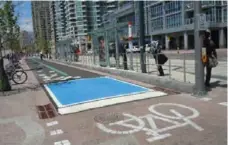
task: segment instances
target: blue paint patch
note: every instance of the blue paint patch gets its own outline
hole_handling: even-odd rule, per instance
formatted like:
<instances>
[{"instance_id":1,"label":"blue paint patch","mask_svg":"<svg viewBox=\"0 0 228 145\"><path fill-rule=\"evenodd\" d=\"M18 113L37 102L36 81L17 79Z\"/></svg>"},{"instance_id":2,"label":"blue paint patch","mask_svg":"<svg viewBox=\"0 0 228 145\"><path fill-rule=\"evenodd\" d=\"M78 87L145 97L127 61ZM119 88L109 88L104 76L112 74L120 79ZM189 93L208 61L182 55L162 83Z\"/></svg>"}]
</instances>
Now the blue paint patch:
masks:
<instances>
[{"instance_id":1,"label":"blue paint patch","mask_svg":"<svg viewBox=\"0 0 228 145\"><path fill-rule=\"evenodd\" d=\"M83 79L71 80L66 82L62 82L49 84L47 86L49 89L59 102L61 104L64 106L68 106L73 104L77 104L99 100L107 98L113 98L115 97L127 95L141 93L150 91L149 90L149 89L135 85L120 81L111 78L105 77L101 77L97 78L93 78Z\"/></svg>"}]
</instances>

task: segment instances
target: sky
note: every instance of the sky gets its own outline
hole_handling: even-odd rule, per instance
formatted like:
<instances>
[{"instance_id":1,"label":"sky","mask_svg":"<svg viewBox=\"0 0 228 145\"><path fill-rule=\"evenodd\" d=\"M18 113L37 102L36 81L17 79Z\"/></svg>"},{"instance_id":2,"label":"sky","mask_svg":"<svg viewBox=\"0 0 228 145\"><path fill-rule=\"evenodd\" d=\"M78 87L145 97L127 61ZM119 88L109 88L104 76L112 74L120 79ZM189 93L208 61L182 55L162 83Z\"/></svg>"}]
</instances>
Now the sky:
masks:
<instances>
[{"instance_id":1,"label":"sky","mask_svg":"<svg viewBox=\"0 0 228 145\"><path fill-rule=\"evenodd\" d=\"M18 23L20 27L21 30L25 30L29 32L33 32L32 20L31 5L31 1L22 1L18 4L18 1L14 1L16 4L17 2L17 6L15 8L15 13L18 14L19 14Z\"/></svg>"}]
</instances>

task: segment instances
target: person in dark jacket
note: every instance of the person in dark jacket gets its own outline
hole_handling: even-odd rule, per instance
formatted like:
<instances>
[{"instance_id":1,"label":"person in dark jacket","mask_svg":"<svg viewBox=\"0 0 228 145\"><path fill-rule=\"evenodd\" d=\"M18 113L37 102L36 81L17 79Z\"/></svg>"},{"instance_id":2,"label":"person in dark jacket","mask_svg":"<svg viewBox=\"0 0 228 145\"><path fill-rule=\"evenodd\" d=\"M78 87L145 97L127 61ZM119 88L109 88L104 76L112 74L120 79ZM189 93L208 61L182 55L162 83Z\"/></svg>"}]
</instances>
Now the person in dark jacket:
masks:
<instances>
[{"instance_id":1,"label":"person in dark jacket","mask_svg":"<svg viewBox=\"0 0 228 145\"><path fill-rule=\"evenodd\" d=\"M162 46L160 42L158 41L152 41L151 44L151 49L152 47L151 51L155 60L156 64L158 64L157 68L159 73L159 76L164 76L164 72L162 67L163 66L159 64L157 59L159 54L161 53Z\"/></svg>"},{"instance_id":2,"label":"person in dark jacket","mask_svg":"<svg viewBox=\"0 0 228 145\"><path fill-rule=\"evenodd\" d=\"M215 47L216 49L216 47L214 43L211 39L210 36L211 38L211 34L209 30L206 30L204 36L205 36L203 42L204 47L206 48L206 52L207 58L212 57L214 54L214 56L217 60L217 53ZM206 68L206 76L205 85L206 87L210 87L210 82L212 69L213 68L209 67L208 62L208 58L205 66Z\"/></svg>"},{"instance_id":3,"label":"person in dark jacket","mask_svg":"<svg viewBox=\"0 0 228 145\"><path fill-rule=\"evenodd\" d=\"M119 44L119 51L120 55L123 57L123 62L124 70L128 70L127 61L127 51L126 53L127 45L127 39L126 38L122 38L122 40Z\"/></svg>"}]
</instances>

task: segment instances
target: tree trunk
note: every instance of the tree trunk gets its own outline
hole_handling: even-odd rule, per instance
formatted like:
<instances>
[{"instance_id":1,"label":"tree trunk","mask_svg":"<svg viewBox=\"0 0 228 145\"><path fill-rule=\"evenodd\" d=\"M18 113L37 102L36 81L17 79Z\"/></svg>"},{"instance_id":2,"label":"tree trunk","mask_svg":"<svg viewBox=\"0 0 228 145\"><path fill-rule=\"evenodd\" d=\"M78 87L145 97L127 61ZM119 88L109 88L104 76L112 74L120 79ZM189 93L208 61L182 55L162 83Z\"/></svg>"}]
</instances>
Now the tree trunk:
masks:
<instances>
[{"instance_id":1,"label":"tree trunk","mask_svg":"<svg viewBox=\"0 0 228 145\"><path fill-rule=\"evenodd\" d=\"M11 90L11 86L8 78L4 69L4 60L2 56L1 57L2 53L1 49L0 48L1 53L0 51L0 91L10 91Z\"/></svg>"}]
</instances>

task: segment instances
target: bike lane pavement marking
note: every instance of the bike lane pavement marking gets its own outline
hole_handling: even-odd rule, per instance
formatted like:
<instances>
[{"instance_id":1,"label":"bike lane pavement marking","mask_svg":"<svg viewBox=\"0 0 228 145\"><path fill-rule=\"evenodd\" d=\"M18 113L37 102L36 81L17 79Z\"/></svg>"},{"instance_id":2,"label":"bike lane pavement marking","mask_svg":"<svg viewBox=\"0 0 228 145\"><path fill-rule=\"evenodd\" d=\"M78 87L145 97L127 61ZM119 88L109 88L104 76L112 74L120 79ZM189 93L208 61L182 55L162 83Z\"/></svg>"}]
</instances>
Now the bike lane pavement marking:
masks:
<instances>
[{"instance_id":1,"label":"bike lane pavement marking","mask_svg":"<svg viewBox=\"0 0 228 145\"><path fill-rule=\"evenodd\" d=\"M96 123L96 126L101 130L107 133L112 134L120 134L118 135L125 134L133 134L139 132L145 132L145 134L150 136L146 139L149 142L153 142L157 140L161 140L171 136L173 135L167 131L183 127L188 125L194 128L199 131L205 130L190 119L196 118L198 117L200 113L195 109L181 104L169 103L158 103L160 104L155 104L150 106L148 109L150 113L143 116L135 116L130 114L124 113L123 112L123 116L127 117L130 119L126 119L115 122L110 123L107 125L105 125L101 123ZM185 116L179 112L173 109L168 110L173 114L173 116L167 115L159 112L155 110L155 106L156 108L158 106L171 106L186 109L192 112L192 115L186 116ZM156 122L154 121L158 120L166 122L170 124L172 125L161 128L157 127ZM109 129L108 127L114 126L118 125L124 127L129 128L129 130L124 130L120 131L113 129ZM146 125L144 121L146 119L150 127L146 127ZM132 122L136 121L138 125L133 125Z\"/></svg>"},{"instance_id":2,"label":"bike lane pavement marking","mask_svg":"<svg viewBox=\"0 0 228 145\"><path fill-rule=\"evenodd\" d=\"M64 76L70 76L68 74L51 66L43 63L39 61L32 58L31 60L40 64L41 65L45 66L47 68L51 69L51 70L56 72Z\"/></svg>"}]
</instances>

